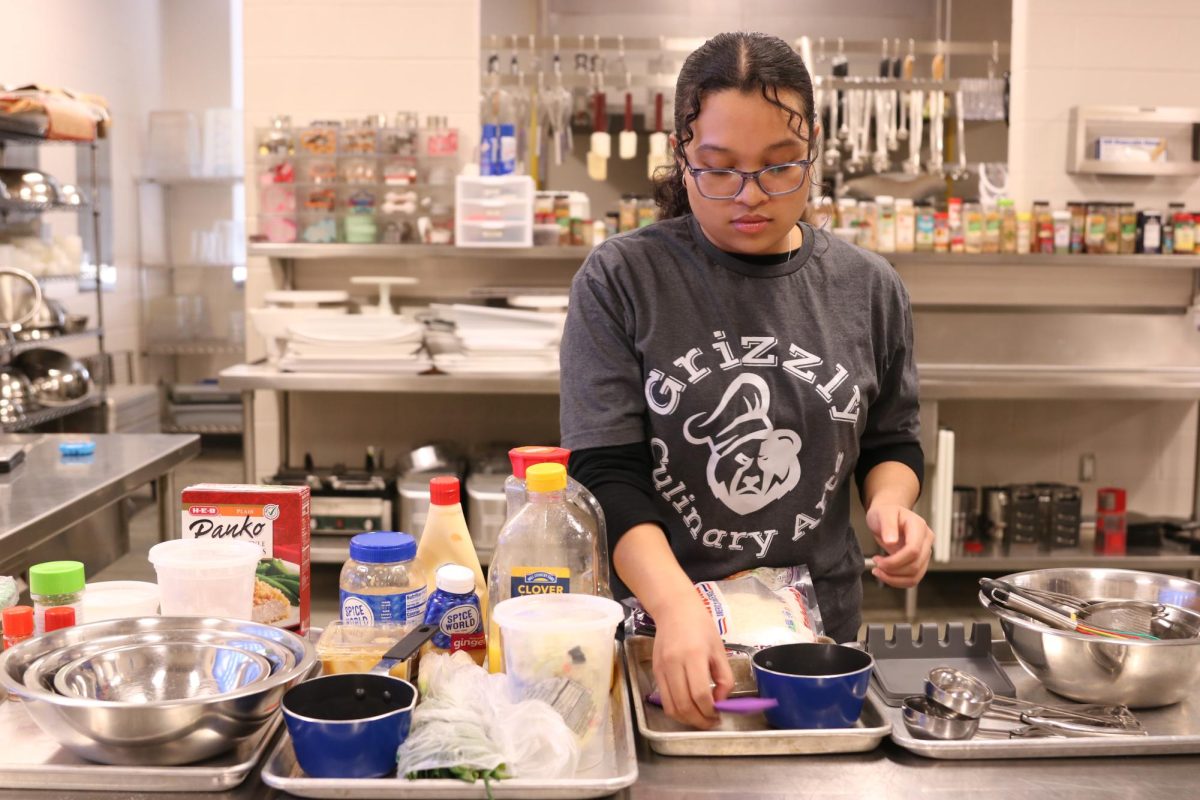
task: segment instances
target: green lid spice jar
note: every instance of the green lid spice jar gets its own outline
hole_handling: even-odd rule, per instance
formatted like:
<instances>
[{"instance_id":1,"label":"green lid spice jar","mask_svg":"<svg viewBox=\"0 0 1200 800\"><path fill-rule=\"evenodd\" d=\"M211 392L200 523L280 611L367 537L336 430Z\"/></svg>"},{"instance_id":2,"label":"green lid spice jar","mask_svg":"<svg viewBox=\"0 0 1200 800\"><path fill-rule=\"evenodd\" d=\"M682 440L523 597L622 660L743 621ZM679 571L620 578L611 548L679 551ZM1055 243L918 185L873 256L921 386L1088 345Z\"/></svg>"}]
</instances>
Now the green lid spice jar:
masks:
<instances>
[{"instance_id":1,"label":"green lid spice jar","mask_svg":"<svg viewBox=\"0 0 1200 800\"><path fill-rule=\"evenodd\" d=\"M82 603L85 586L85 572L83 563L76 561L53 561L34 565L29 572L29 585L30 595L34 605L34 617L35 633L40 635L45 632L45 613L48 608L66 606L74 609L76 618L82 618Z\"/></svg>"}]
</instances>

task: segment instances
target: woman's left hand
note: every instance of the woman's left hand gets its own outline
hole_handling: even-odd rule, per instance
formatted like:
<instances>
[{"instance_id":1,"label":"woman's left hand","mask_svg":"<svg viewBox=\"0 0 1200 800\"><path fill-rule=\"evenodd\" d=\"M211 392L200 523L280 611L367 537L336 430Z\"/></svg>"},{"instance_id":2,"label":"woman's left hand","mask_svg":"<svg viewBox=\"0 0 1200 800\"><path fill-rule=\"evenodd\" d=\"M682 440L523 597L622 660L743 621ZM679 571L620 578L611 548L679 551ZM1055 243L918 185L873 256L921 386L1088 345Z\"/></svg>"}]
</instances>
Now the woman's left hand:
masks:
<instances>
[{"instance_id":1,"label":"woman's left hand","mask_svg":"<svg viewBox=\"0 0 1200 800\"><path fill-rule=\"evenodd\" d=\"M926 571L932 554L933 532L922 517L903 505L882 503L876 503L866 512L867 523L875 538L888 555L874 557L875 567L871 573L884 583L897 588L910 588L919 583Z\"/></svg>"}]
</instances>

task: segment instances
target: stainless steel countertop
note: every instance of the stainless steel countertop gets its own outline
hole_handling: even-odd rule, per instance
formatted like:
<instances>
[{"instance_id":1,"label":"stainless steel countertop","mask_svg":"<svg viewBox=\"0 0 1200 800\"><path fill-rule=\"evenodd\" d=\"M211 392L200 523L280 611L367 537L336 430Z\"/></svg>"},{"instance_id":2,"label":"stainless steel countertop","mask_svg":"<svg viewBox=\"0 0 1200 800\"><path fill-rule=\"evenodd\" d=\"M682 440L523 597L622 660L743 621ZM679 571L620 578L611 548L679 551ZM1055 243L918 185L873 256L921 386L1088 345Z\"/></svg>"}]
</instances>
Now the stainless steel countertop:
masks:
<instances>
[{"instance_id":1,"label":"stainless steel countertop","mask_svg":"<svg viewBox=\"0 0 1200 800\"><path fill-rule=\"evenodd\" d=\"M35 546L199 454L201 441L196 435L117 434L60 435L56 434L0 434L0 443L26 446L26 460L11 473L0 474L0 554L10 555ZM96 453L90 458L64 460L58 450L60 442L85 438L96 442Z\"/></svg>"}]
</instances>

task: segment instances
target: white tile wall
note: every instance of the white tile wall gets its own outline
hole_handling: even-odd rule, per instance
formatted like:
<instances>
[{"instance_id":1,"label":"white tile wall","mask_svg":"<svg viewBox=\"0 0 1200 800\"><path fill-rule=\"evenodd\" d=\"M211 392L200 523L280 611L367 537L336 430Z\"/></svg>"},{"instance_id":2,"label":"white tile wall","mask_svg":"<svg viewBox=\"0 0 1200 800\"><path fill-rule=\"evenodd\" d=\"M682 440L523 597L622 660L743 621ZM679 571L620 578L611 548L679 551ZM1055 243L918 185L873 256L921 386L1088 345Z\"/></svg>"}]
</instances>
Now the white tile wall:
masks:
<instances>
[{"instance_id":1,"label":"white tile wall","mask_svg":"<svg viewBox=\"0 0 1200 800\"><path fill-rule=\"evenodd\" d=\"M243 0L244 76L248 163L253 164L253 128L267 124L274 114L290 114L297 125L316 118L346 119L376 113L407 111L448 116L451 125L459 127L464 148L473 148L478 124L480 0ZM278 420L271 394L259 392L256 425L258 461L262 474L269 474L277 464ZM246 292L247 307L262 305L262 294L275 284L267 260L251 259ZM374 431L388 428L388 420L397 413L395 397L356 398L355 409L365 402L377 412L368 415ZM336 415L350 401L345 398L314 398L312 406ZM317 434L301 412L297 428L300 445ZM248 353L251 359L264 355L257 336L249 332ZM256 199L251 191L246 206L252 221Z\"/></svg>"}]
</instances>

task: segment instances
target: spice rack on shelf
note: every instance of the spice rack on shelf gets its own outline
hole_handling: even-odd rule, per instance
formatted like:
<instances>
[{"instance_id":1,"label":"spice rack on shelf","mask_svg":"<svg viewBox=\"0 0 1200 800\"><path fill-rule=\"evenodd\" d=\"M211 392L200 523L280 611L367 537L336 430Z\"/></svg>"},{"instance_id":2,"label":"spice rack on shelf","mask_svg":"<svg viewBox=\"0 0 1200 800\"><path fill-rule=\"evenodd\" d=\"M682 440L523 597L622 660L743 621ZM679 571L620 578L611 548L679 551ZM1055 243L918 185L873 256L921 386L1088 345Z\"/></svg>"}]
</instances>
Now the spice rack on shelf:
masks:
<instances>
[{"instance_id":1,"label":"spice rack on shelf","mask_svg":"<svg viewBox=\"0 0 1200 800\"><path fill-rule=\"evenodd\" d=\"M1072 174L1136 177L1200 177L1200 109L1178 107L1093 106L1077 106L1070 111L1067 171ZM1163 140L1165 149L1163 161L1129 161L1102 160L1091 155L1099 129L1116 136L1147 136L1152 133ZM1188 158L1170 158L1171 154L1181 151L1190 154Z\"/></svg>"}]
</instances>

